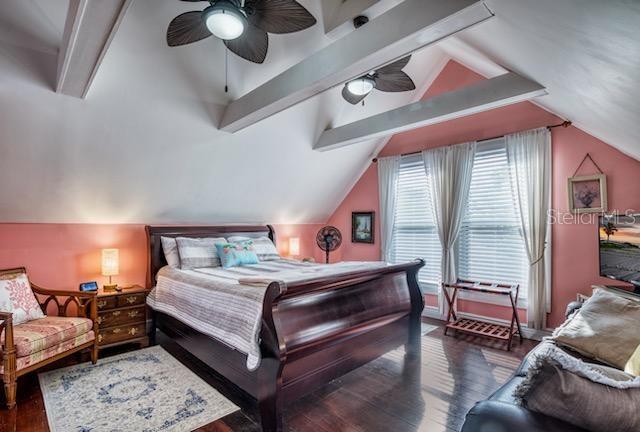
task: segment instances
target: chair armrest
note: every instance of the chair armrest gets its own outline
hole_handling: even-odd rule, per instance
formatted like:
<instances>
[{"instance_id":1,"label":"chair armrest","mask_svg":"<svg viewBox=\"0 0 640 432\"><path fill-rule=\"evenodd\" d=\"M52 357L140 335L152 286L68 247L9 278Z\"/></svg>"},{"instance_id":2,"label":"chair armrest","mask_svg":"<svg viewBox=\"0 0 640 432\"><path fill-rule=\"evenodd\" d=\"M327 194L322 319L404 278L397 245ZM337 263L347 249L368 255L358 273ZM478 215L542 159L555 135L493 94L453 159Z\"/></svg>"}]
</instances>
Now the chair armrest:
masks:
<instances>
[{"instance_id":1,"label":"chair armrest","mask_svg":"<svg viewBox=\"0 0 640 432\"><path fill-rule=\"evenodd\" d=\"M515 431L522 432L586 432L585 430L555 418L544 415L510 403L495 401L483 401L476 404L467 414L461 432L511 432Z\"/></svg>"},{"instance_id":2,"label":"chair armrest","mask_svg":"<svg viewBox=\"0 0 640 432\"><path fill-rule=\"evenodd\" d=\"M2 346L2 351L6 353L14 350L13 330L12 313L0 311L0 320L3 320L0 323L0 335L4 330L5 334L4 342Z\"/></svg>"},{"instance_id":3,"label":"chair armrest","mask_svg":"<svg viewBox=\"0 0 640 432\"><path fill-rule=\"evenodd\" d=\"M49 295L63 297L89 298L93 298L97 296L97 291L90 292L67 290L52 290L41 287L32 283L31 286L34 293L42 295Z\"/></svg>"},{"instance_id":4,"label":"chair armrest","mask_svg":"<svg viewBox=\"0 0 640 432\"><path fill-rule=\"evenodd\" d=\"M70 304L75 303L77 307L79 315L90 318L95 321L97 318L97 308L96 304L97 292L88 292L65 290L52 290L43 288L32 283L31 286L34 293L42 296L46 296L43 301L38 300L43 312L46 312L49 302L56 303L59 316L68 316L68 308ZM66 297L62 303L61 299Z\"/></svg>"}]
</instances>

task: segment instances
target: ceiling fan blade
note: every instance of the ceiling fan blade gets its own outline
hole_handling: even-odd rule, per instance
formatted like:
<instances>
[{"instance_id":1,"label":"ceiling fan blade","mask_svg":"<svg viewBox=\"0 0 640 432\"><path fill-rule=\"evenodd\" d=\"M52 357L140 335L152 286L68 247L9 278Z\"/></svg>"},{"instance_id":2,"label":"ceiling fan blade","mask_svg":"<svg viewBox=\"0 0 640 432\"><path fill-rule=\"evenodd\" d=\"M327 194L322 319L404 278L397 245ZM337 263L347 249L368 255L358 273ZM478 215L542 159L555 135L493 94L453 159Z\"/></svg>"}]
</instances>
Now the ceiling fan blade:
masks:
<instances>
[{"instance_id":1,"label":"ceiling fan blade","mask_svg":"<svg viewBox=\"0 0 640 432\"><path fill-rule=\"evenodd\" d=\"M169 46L177 46L189 44L206 38L212 35L201 18L202 11L194 11L184 13L178 16L171 21L167 30L167 42Z\"/></svg>"},{"instance_id":2,"label":"ceiling fan blade","mask_svg":"<svg viewBox=\"0 0 640 432\"><path fill-rule=\"evenodd\" d=\"M376 89L385 92L402 92L415 90L415 85L411 78L405 73L401 71L397 71L397 72L381 74L378 71L378 76L374 78L376 85Z\"/></svg>"},{"instance_id":3,"label":"ceiling fan blade","mask_svg":"<svg viewBox=\"0 0 640 432\"><path fill-rule=\"evenodd\" d=\"M383 67L378 69L377 72L380 74L387 74L395 72L400 71L408 64L411 58L411 55L403 58Z\"/></svg>"},{"instance_id":4,"label":"ceiling fan blade","mask_svg":"<svg viewBox=\"0 0 640 432\"><path fill-rule=\"evenodd\" d=\"M245 9L248 13L247 19L256 26L270 33L279 34L297 32L308 28L316 24L316 19L307 9L294 0L248 0L245 4Z\"/></svg>"},{"instance_id":5,"label":"ceiling fan blade","mask_svg":"<svg viewBox=\"0 0 640 432\"><path fill-rule=\"evenodd\" d=\"M342 91L342 95L345 100L350 103L354 105L356 105L362 101L369 93L362 95L355 95L351 93L348 89L346 83Z\"/></svg>"},{"instance_id":6,"label":"ceiling fan blade","mask_svg":"<svg viewBox=\"0 0 640 432\"><path fill-rule=\"evenodd\" d=\"M242 35L239 38L231 40L225 40L224 42L227 48L239 56L249 61L256 63L263 63L267 54L269 42L267 32L251 24L249 24Z\"/></svg>"}]
</instances>

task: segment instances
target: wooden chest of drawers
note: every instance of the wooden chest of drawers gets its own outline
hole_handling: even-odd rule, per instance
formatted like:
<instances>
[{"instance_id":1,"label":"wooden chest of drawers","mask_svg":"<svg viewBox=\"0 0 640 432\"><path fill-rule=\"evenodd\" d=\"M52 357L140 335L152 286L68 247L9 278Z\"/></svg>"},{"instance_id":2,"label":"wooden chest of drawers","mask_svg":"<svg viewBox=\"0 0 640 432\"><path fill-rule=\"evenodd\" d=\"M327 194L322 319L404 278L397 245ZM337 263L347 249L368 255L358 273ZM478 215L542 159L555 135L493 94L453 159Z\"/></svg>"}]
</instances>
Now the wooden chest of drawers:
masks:
<instances>
[{"instance_id":1,"label":"wooden chest of drawers","mask_svg":"<svg viewBox=\"0 0 640 432\"><path fill-rule=\"evenodd\" d=\"M149 342L146 329L147 311L146 300L149 290L139 286L128 287L119 292L109 292L99 291L97 300L99 333L98 338L99 347L103 348L126 343L138 343L142 346L147 346Z\"/></svg>"}]
</instances>

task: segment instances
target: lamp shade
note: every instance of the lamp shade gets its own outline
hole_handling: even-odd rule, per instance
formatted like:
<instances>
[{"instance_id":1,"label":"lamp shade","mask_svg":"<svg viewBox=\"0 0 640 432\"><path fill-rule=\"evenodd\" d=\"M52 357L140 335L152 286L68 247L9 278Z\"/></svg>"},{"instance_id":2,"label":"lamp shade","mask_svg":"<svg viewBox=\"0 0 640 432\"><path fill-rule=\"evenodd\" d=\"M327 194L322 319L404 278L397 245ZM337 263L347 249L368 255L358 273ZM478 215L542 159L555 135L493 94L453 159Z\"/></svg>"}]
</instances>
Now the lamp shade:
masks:
<instances>
[{"instance_id":1,"label":"lamp shade","mask_svg":"<svg viewBox=\"0 0 640 432\"><path fill-rule=\"evenodd\" d=\"M119 274L119 249L102 249L102 276L114 276Z\"/></svg>"},{"instance_id":2,"label":"lamp shade","mask_svg":"<svg viewBox=\"0 0 640 432\"><path fill-rule=\"evenodd\" d=\"M290 256L296 256L300 255L300 239L297 237L293 237L289 238L289 252Z\"/></svg>"}]
</instances>

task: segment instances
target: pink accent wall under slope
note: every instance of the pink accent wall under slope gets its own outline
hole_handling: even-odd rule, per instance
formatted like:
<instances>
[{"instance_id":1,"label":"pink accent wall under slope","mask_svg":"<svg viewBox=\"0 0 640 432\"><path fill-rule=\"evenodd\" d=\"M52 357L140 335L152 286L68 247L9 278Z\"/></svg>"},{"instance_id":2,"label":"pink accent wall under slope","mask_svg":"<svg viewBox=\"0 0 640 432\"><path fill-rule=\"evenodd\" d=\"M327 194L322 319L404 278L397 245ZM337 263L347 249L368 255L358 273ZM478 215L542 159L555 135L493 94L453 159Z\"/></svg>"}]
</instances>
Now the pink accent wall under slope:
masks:
<instances>
[{"instance_id":1,"label":"pink accent wall under slope","mask_svg":"<svg viewBox=\"0 0 640 432\"><path fill-rule=\"evenodd\" d=\"M608 176L609 210L634 209L640 213L640 162L625 155L605 143L574 127L553 129L553 152L552 209L568 215L567 194L567 178L571 176L588 151ZM395 135L381 152L380 156L401 154L474 140L480 140L511 133L559 123L561 119L531 103L525 102ZM596 222L585 224L554 224L553 229L553 241L552 308L549 318L549 326L555 326L562 322L564 309L567 303L575 298L578 292L589 293L591 284L611 282L598 276L598 247ZM377 168L373 163L358 181L328 222L349 235L351 227L351 211L379 210ZM424 99L478 82L485 78L451 60L425 94ZM375 245L352 244L348 239L334 256L332 260L374 260L380 258L379 226L376 222L376 241ZM508 318L508 310L502 307L481 303L464 301L459 304L461 310L475 314ZM587 166L584 173L593 173L593 167ZM433 304L433 299L428 299L429 304Z\"/></svg>"},{"instance_id":2,"label":"pink accent wall under slope","mask_svg":"<svg viewBox=\"0 0 640 432\"><path fill-rule=\"evenodd\" d=\"M16 267L26 267L33 282L52 289L76 289L80 282L96 280L101 286L107 279L101 275L101 249L114 247L120 249L120 275L115 277L115 281L122 285L145 284L147 251L144 225L128 225L118 224L108 225L86 224L22 224L2 223L0 227L0 269ZM288 237L300 237L301 257L313 256L317 260L323 259L321 252L315 245L315 234L322 225L315 224L283 225L275 225L277 245L282 255L288 255Z\"/></svg>"}]
</instances>

